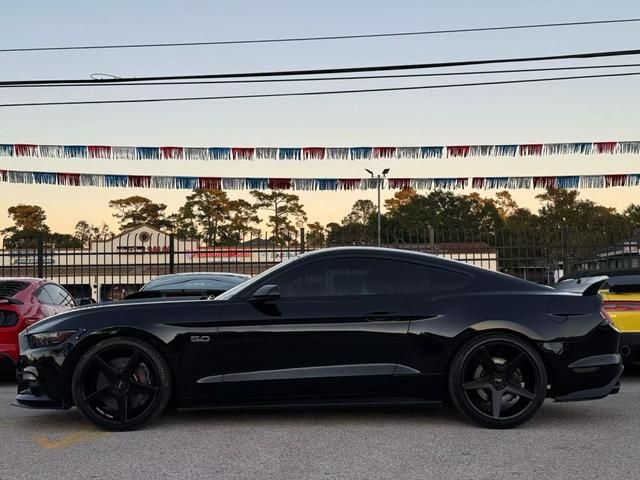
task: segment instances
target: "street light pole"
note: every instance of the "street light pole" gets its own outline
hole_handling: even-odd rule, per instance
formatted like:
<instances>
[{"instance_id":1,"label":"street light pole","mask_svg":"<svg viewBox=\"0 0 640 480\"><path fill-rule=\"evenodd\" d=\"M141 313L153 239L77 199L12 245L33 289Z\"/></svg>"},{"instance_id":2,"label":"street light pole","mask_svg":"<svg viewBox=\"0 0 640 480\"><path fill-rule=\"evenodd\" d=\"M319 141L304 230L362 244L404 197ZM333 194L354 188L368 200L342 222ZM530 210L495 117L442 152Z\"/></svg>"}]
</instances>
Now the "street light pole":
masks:
<instances>
[{"instance_id":1,"label":"street light pole","mask_svg":"<svg viewBox=\"0 0 640 480\"><path fill-rule=\"evenodd\" d=\"M381 175L378 175L377 178L377 246L380 247L381 245Z\"/></svg>"},{"instance_id":2,"label":"street light pole","mask_svg":"<svg viewBox=\"0 0 640 480\"><path fill-rule=\"evenodd\" d=\"M370 169L365 169L371 176L371 178L376 178L377 180L376 185L377 183L377 246L380 247L381 245L381 188L383 182L390 170L388 167L381 172L383 173L376 175Z\"/></svg>"}]
</instances>

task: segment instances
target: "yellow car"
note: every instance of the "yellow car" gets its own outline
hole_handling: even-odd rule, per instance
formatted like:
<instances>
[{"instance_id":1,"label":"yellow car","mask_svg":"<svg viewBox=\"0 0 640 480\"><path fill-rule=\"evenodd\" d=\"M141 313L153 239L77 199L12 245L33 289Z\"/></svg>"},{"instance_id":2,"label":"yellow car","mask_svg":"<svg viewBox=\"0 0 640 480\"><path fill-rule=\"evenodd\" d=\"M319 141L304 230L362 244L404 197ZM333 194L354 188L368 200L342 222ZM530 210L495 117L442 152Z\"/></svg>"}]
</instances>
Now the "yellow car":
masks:
<instances>
[{"instance_id":1,"label":"yellow car","mask_svg":"<svg viewBox=\"0 0 640 480\"><path fill-rule=\"evenodd\" d=\"M621 331L620 352L624 361L634 363L640 362L640 275L632 276L610 276L598 291L604 300L604 307L614 324Z\"/></svg>"},{"instance_id":2,"label":"yellow car","mask_svg":"<svg viewBox=\"0 0 640 480\"><path fill-rule=\"evenodd\" d=\"M584 294L586 290L597 289L604 301L603 308L621 334L620 343L620 353L625 363L640 363L640 271L608 271L606 272L597 272L583 273L561 279L555 286L559 289Z\"/></svg>"}]
</instances>

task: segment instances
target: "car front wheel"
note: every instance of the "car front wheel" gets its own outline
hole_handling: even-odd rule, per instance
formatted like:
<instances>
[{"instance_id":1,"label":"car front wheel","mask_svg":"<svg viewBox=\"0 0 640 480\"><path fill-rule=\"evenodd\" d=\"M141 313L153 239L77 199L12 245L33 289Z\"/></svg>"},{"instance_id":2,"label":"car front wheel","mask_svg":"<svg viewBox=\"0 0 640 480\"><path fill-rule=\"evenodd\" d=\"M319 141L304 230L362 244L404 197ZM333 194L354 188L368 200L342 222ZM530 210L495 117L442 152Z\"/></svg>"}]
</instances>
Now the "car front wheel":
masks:
<instances>
[{"instance_id":1,"label":"car front wheel","mask_svg":"<svg viewBox=\"0 0 640 480\"><path fill-rule=\"evenodd\" d=\"M508 334L487 334L473 339L464 345L454 357L449 373L449 393L454 404L460 412L479 425L490 428L508 428L517 426L529 420L537 411L545 400L547 389L547 377L544 363L535 349L522 339Z\"/></svg>"},{"instance_id":2,"label":"car front wheel","mask_svg":"<svg viewBox=\"0 0 640 480\"><path fill-rule=\"evenodd\" d=\"M74 371L72 379L72 392L74 403L83 416L98 427L109 430L132 430L160 415L167 405L171 394L171 375L166 361L156 350L145 342L132 338L112 338L98 343L87 351L80 359Z\"/></svg>"}]
</instances>

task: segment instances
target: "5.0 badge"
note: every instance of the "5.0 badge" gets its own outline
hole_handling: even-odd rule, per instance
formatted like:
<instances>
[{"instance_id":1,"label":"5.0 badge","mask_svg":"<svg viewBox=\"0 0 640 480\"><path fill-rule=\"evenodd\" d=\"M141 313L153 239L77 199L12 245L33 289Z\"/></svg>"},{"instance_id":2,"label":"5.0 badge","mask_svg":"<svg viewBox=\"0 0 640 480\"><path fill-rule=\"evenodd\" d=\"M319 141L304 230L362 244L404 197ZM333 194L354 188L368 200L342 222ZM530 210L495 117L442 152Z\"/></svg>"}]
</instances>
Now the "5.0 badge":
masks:
<instances>
[{"instance_id":1,"label":"5.0 badge","mask_svg":"<svg viewBox=\"0 0 640 480\"><path fill-rule=\"evenodd\" d=\"M192 336L191 335L190 340L192 343L196 343L209 342L210 340L210 336L205 336Z\"/></svg>"}]
</instances>

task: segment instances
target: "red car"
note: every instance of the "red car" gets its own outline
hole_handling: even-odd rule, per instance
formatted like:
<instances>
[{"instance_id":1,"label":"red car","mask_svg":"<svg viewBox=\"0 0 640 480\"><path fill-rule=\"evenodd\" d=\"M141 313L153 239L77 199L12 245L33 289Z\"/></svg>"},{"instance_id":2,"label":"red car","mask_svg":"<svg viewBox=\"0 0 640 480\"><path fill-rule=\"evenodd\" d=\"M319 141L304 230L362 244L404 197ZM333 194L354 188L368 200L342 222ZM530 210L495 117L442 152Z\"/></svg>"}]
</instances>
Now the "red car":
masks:
<instances>
[{"instance_id":1,"label":"red car","mask_svg":"<svg viewBox=\"0 0 640 480\"><path fill-rule=\"evenodd\" d=\"M14 375L16 363L19 355L18 334L27 327L40 320L52 315L68 310L76 305L72 296L61 286L43 279L29 278L0 278L0 376Z\"/></svg>"}]
</instances>

